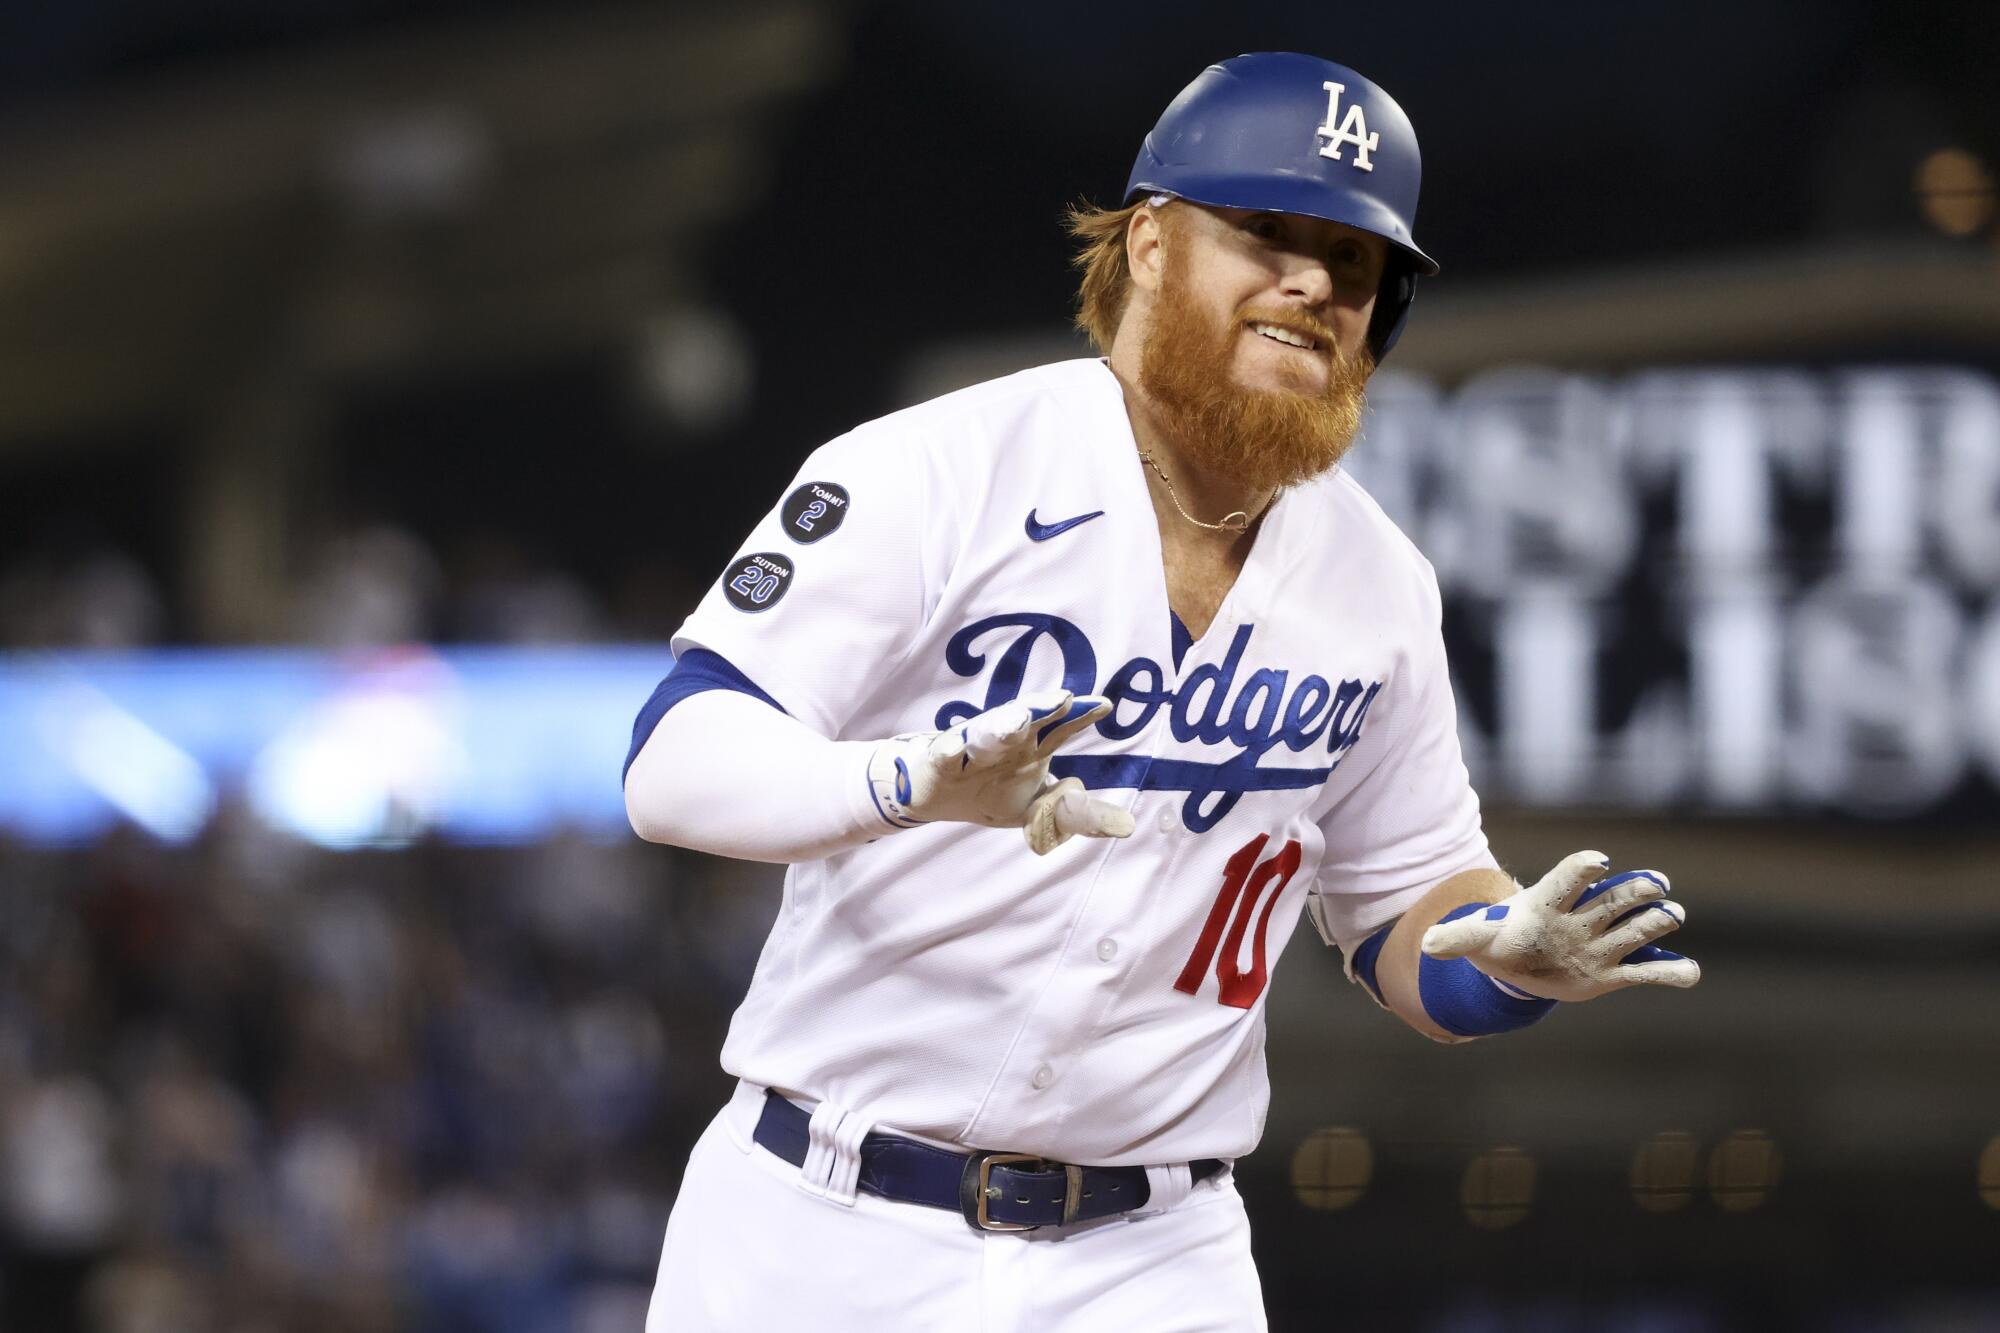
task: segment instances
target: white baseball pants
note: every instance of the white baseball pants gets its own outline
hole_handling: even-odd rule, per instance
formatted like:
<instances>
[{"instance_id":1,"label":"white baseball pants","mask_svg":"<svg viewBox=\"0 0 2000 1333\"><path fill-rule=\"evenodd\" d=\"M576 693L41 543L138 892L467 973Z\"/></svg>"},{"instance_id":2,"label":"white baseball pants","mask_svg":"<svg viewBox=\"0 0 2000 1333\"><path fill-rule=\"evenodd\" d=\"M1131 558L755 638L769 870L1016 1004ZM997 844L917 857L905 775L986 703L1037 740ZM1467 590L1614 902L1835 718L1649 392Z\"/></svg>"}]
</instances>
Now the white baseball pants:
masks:
<instances>
[{"instance_id":1,"label":"white baseball pants","mask_svg":"<svg viewBox=\"0 0 2000 1333\"><path fill-rule=\"evenodd\" d=\"M956 1213L857 1193L848 1203L805 1188L802 1172L751 1140L764 1090L746 1084L696 1143L668 1227L645 1333L692 1333L781 1329L891 1333L898 1330L949 1330L953 1333L1083 1333L1138 1327L1153 1333L1236 1333L1267 1328L1244 1207L1228 1171L1198 1184L1165 1210L1019 1234L974 1232Z\"/></svg>"}]
</instances>

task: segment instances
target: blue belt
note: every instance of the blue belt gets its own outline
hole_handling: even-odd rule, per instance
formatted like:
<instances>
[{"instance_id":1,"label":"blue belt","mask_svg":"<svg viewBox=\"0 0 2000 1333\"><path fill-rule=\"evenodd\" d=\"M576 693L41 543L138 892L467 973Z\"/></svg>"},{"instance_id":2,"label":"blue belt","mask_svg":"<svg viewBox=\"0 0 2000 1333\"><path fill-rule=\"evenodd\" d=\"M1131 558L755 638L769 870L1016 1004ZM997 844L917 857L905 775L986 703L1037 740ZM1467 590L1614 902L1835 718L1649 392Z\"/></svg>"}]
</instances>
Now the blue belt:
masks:
<instances>
[{"instance_id":1,"label":"blue belt","mask_svg":"<svg viewBox=\"0 0 2000 1333\"><path fill-rule=\"evenodd\" d=\"M957 1211L977 1230L1012 1232L1107 1217L1144 1206L1151 1194L1144 1167L1085 1167L1049 1161L1032 1154L996 1152L959 1153L904 1138L871 1132L861 1140L858 1188L884 1198ZM756 1142L792 1165L804 1164L809 1146L810 1113L769 1090L753 1136ZM1219 1172L1225 1164L1213 1158L1189 1163L1192 1180L1200 1181Z\"/></svg>"}]
</instances>

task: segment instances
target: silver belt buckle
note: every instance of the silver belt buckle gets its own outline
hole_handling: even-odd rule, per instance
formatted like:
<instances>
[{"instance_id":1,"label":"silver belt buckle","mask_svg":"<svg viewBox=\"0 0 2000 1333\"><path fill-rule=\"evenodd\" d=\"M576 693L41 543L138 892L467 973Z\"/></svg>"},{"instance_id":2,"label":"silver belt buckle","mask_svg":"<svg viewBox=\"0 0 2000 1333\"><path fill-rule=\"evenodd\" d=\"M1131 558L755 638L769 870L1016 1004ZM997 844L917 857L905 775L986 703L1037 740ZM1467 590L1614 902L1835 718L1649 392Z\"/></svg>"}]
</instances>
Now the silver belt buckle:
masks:
<instances>
[{"instance_id":1,"label":"silver belt buckle","mask_svg":"<svg viewBox=\"0 0 2000 1333\"><path fill-rule=\"evenodd\" d=\"M1037 1224L1011 1224L992 1220L989 1215L989 1205L1001 1195L999 1187L991 1184L990 1175L994 1166L1018 1163L1035 1163L1034 1169L1044 1169L1048 1164L1045 1159L1035 1154L1011 1153L981 1153L976 1158L976 1173L973 1206L967 1218L978 1230L996 1232L1024 1232L1038 1229Z\"/></svg>"},{"instance_id":2,"label":"silver belt buckle","mask_svg":"<svg viewBox=\"0 0 2000 1333\"><path fill-rule=\"evenodd\" d=\"M1001 1197L1001 1189L991 1183L990 1176L994 1166L1018 1163L1034 1163L1033 1170L1062 1169L1065 1179L1064 1205L1059 1224L1068 1224L1076 1219L1081 1204L1084 1168L1070 1164L1053 1162L1035 1154L994 1152L974 1155L972 1171L973 1175L970 1206L961 1208L968 1220L979 1230L997 1232L1023 1232L1038 1229L1040 1224L1012 1224L992 1220L989 1212L990 1204Z\"/></svg>"}]
</instances>

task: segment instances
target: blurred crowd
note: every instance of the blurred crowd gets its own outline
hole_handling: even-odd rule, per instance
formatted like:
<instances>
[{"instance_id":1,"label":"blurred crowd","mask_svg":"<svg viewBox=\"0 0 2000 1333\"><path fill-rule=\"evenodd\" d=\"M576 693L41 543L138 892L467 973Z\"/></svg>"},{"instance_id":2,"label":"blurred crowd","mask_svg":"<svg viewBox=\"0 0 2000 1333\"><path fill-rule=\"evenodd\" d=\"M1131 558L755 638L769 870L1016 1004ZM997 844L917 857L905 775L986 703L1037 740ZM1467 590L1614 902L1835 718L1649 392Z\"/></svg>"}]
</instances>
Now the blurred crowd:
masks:
<instances>
[{"instance_id":1,"label":"blurred crowd","mask_svg":"<svg viewBox=\"0 0 2000 1333\"><path fill-rule=\"evenodd\" d=\"M637 1333L685 1154L731 1087L716 1063L730 1012L747 986L779 897L776 868L570 834L515 848L420 842L395 849L331 851L294 841L228 805L187 845L165 845L125 827L85 847L35 848L0 840L0 1330L96 1333ZM1342 1308L1366 1313L1361 1326L1426 1333L1710 1333L1749 1328L1931 1333L2000 1326L1990 1260L2000 1176L1980 1209L1956 1161L1945 1175L1906 1153L1887 1179L1849 1178L1827 1161L1801 1163L1752 1211L1693 1204L1670 1214L1635 1206L1622 1159L1551 1160L1533 1204L1473 1195L1464 1159L1490 1138L1474 1095L1447 1140L1410 1141L1396 1109L1410 1091L1379 1083L1350 1108L1383 1146L1379 1183L1356 1178L1338 1209L1282 1134L1239 1166L1238 1180L1254 1219L1273 1328L1325 1327L1327 1255L1339 1256ZM1538 1034L1527 1051L1554 1079L1548 1105L1647 1126L1658 1117L1603 1088L1631 1074L1579 1066L1574 1022ZM1292 1106L1328 1098L1293 1058L1273 1073ZM1718 1049L1707 1073L1647 1064L1644 1076L1733 1078L1742 1050ZM1545 1280L1531 1264L1583 1250L1594 1258ZM1778 1082L1812 1069L1796 1052L1771 1067ZM1856 1253L1836 1275L1825 1254Z\"/></svg>"},{"instance_id":2,"label":"blurred crowd","mask_svg":"<svg viewBox=\"0 0 2000 1333\"><path fill-rule=\"evenodd\" d=\"M285 598L285 623L270 625L263 639L338 650L422 641L535 645L665 640L700 598L705 580L664 561L640 562L607 580L592 580L537 556L522 543L495 533L480 533L438 547L397 524L371 523L342 530L302 551ZM172 579L117 545L85 538L52 537L0 565L0 649L127 649L201 641L201 627L171 593Z\"/></svg>"},{"instance_id":3,"label":"blurred crowd","mask_svg":"<svg viewBox=\"0 0 2000 1333\"><path fill-rule=\"evenodd\" d=\"M627 1330L639 1328L685 1148L727 1094L715 1055L775 908L776 881L764 868L707 860L629 841L605 846L562 837L527 849L420 846L399 851L330 853L291 842L230 811L188 847L166 847L125 831L90 847L53 852L0 844L0 1196L0 1328L145 1333L185 1330Z\"/></svg>"}]
</instances>

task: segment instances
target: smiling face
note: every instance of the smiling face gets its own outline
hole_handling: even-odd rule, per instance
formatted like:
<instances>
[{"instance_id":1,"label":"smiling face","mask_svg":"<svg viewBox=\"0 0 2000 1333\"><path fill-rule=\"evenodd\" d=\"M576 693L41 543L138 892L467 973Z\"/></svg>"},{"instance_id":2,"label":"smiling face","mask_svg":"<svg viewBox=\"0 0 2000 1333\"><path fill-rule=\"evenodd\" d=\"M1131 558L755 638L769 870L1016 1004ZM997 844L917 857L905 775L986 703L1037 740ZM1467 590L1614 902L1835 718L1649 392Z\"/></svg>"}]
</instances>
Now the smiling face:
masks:
<instances>
[{"instance_id":1,"label":"smiling face","mask_svg":"<svg viewBox=\"0 0 2000 1333\"><path fill-rule=\"evenodd\" d=\"M1144 324L1138 379L1188 460L1208 471L1225 471L1260 489L1293 485L1337 463L1358 429L1366 381L1373 367L1367 348L1368 325L1387 260L1387 243L1374 235L1322 219L1177 204L1135 217L1131 236L1135 299L1131 315Z\"/></svg>"},{"instance_id":2,"label":"smiling face","mask_svg":"<svg viewBox=\"0 0 2000 1333\"><path fill-rule=\"evenodd\" d=\"M1176 210L1173 233L1186 260L1185 277L1216 319L1231 318L1238 333L1233 361L1234 378L1246 388L1323 392L1335 355L1351 359L1361 354L1387 259L1387 243L1380 237L1335 222L1295 215L1190 206Z\"/></svg>"}]
</instances>

